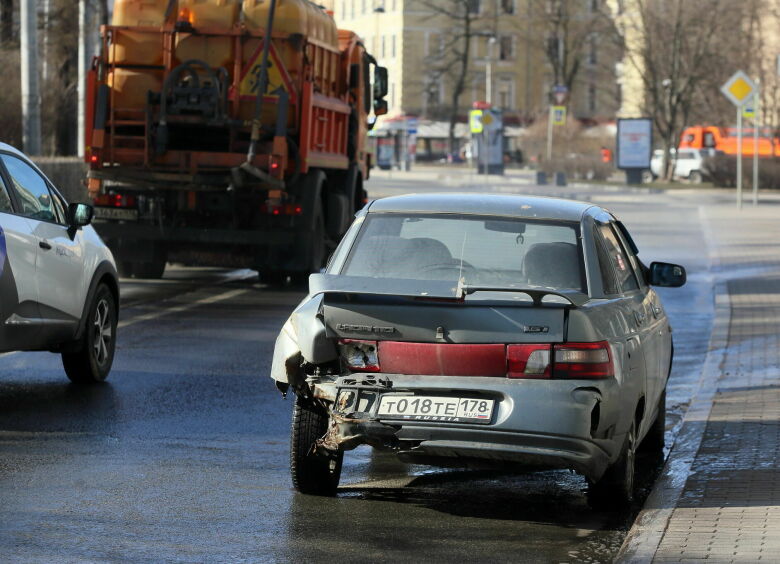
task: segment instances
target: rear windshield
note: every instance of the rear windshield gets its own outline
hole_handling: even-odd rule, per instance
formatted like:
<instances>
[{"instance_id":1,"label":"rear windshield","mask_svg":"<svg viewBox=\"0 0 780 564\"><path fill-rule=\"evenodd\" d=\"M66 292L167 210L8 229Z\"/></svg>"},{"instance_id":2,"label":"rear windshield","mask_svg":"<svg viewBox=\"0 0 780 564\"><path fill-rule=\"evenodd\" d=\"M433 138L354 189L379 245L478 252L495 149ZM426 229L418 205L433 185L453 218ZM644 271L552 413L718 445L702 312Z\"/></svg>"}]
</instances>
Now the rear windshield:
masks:
<instances>
[{"instance_id":1,"label":"rear windshield","mask_svg":"<svg viewBox=\"0 0 780 564\"><path fill-rule=\"evenodd\" d=\"M397 214L386 213L368 216L340 274L350 276L422 280L457 281L462 277L466 283L492 286L515 285L538 286L557 289L570 289L585 292L583 262L576 223L511 219L481 216Z\"/></svg>"}]
</instances>

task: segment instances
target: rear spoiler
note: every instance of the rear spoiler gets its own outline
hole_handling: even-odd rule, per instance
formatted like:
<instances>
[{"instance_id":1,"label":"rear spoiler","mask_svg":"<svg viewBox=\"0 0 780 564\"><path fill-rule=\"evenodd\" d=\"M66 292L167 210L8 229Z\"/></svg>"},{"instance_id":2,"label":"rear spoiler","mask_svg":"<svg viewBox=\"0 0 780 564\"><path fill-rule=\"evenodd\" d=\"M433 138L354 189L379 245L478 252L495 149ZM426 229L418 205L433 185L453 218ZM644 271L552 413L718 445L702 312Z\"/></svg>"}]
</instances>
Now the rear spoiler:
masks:
<instances>
[{"instance_id":1,"label":"rear spoiler","mask_svg":"<svg viewBox=\"0 0 780 564\"><path fill-rule=\"evenodd\" d=\"M534 306L542 306L545 296L554 296L565 299L571 306L581 307L591 299L588 295L572 290L557 290L540 287L501 286L501 287L464 284L462 280L456 283L445 281L428 281L345 276L326 274L311 274L309 281L310 295L327 294L361 295L450 300L463 301L466 296L479 292L522 293L532 298Z\"/></svg>"}]
</instances>

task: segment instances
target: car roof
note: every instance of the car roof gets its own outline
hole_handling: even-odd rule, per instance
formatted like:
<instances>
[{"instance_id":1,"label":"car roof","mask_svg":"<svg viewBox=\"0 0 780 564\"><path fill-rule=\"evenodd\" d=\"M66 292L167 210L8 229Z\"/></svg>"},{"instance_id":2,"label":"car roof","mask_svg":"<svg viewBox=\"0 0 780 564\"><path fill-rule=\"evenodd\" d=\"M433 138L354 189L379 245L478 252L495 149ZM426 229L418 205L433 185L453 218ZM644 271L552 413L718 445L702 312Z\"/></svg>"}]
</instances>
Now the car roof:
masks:
<instances>
[{"instance_id":1,"label":"car roof","mask_svg":"<svg viewBox=\"0 0 780 564\"><path fill-rule=\"evenodd\" d=\"M443 193L439 194L410 194L379 199L372 202L368 209L368 213L403 212L488 215L568 221L580 221L588 209L597 207L589 203L565 199L534 196L473 193Z\"/></svg>"}]
</instances>

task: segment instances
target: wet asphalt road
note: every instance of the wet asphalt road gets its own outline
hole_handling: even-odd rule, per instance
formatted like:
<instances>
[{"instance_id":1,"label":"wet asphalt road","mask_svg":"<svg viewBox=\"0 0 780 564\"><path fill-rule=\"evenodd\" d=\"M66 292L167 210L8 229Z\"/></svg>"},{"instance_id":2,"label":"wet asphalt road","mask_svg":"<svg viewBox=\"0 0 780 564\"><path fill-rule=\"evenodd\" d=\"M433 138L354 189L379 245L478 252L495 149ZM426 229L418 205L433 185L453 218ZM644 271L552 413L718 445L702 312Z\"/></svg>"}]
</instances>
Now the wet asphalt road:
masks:
<instances>
[{"instance_id":1,"label":"wet asphalt road","mask_svg":"<svg viewBox=\"0 0 780 564\"><path fill-rule=\"evenodd\" d=\"M341 489L335 500L300 496L291 491L287 463L291 400L283 401L268 379L273 343L281 324L303 295L302 290L272 291L259 284L249 271L172 268L163 282L124 281L119 346L112 375L106 384L82 390L68 384L58 358L47 353L0 356L0 560L26 562L130 561L134 562L297 561L611 561L634 515L594 512L585 504L583 478L565 471L516 476L408 466L363 447L346 455ZM614 209L632 231L646 262L659 258L687 265L690 283L683 289L661 292L674 326L677 360L670 385L669 433L673 433L706 351L712 310L706 241L699 226L702 197L564 188L557 194L591 200ZM406 183L384 177L372 181L373 195L440 189L440 183ZM641 477L647 490L657 464L647 460ZM493 188L500 191L521 190L513 186Z\"/></svg>"}]
</instances>

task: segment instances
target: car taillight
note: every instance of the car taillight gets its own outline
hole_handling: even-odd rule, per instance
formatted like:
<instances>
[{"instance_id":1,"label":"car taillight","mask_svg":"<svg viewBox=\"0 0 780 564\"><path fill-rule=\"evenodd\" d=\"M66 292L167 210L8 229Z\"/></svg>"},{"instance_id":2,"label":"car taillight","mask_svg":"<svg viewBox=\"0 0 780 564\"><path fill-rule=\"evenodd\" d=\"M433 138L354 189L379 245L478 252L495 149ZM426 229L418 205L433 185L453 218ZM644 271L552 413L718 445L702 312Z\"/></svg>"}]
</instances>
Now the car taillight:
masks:
<instances>
[{"instance_id":1,"label":"car taillight","mask_svg":"<svg viewBox=\"0 0 780 564\"><path fill-rule=\"evenodd\" d=\"M551 368L550 364L551 348L549 344L531 344L527 345L507 345L507 378L526 378L547 379L551 377Z\"/></svg>"},{"instance_id":2,"label":"car taillight","mask_svg":"<svg viewBox=\"0 0 780 564\"><path fill-rule=\"evenodd\" d=\"M575 343L559 344L554 346L554 364L553 377L557 379L604 379L614 376L614 366L607 341L592 343Z\"/></svg>"},{"instance_id":3,"label":"car taillight","mask_svg":"<svg viewBox=\"0 0 780 564\"><path fill-rule=\"evenodd\" d=\"M380 367L378 357L378 345L377 341L343 339L338 342L339 352L350 370L354 371L371 372L380 372Z\"/></svg>"},{"instance_id":4,"label":"car taillight","mask_svg":"<svg viewBox=\"0 0 780 564\"><path fill-rule=\"evenodd\" d=\"M540 344L507 345L507 378L516 379L604 379L614 376L614 367L607 341L592 343Z\"/></svg>"}]
</instances>

